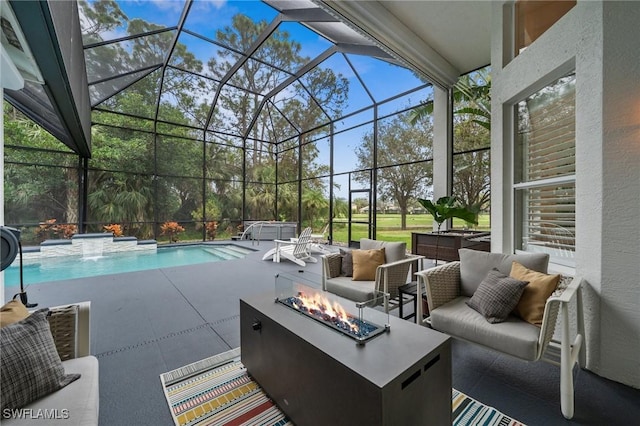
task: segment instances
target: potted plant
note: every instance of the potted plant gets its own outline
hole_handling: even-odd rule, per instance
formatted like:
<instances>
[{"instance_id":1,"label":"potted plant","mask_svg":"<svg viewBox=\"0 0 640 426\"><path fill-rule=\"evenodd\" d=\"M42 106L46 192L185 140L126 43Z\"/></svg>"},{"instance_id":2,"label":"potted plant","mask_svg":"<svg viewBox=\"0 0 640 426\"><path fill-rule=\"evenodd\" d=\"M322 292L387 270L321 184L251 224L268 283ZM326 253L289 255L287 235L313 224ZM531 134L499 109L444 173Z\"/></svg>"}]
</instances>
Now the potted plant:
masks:
<instances>
[{"instance_id":1,"label":"potted plant","mask_svg":"<svg viewBox=\"0 0 640 426\"><path fill-rule=\"evenodd\" d=\"M425 199L418 199L418 201L432 216L437 225L435 256L435 263L437 266L438 258L439 239L442 225L447 219L458 218L470 223L478 225L477 212L467 207L463 206L461 202L455 197L451 196L440 197L435 203L433 201Z\"/></svg>"}]
</instances>

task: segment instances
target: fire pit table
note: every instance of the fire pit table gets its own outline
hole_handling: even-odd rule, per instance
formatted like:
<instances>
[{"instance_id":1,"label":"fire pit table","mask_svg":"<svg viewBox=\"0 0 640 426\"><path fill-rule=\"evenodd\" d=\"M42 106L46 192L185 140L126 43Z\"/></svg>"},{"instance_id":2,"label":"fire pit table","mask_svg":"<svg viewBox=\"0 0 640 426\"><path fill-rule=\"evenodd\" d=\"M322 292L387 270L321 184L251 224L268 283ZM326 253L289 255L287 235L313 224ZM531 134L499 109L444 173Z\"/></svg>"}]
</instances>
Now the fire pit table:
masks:
<instances>
[{"instance_id":1,"label":"fire pit table","mask_svg":"<svg viewBox=\"0 0 640 426\"><path fill-rule=\"evenodd\" d=\"M322 291L303 275L279 274L276 278L276 292L240 299L241 333L241 358L249 373L295 424L302 425L348 424L353 425L451 425L451 365L450 338L443 334L384 313L380 308L357 306L353 302Z\"/></svg>"}]
</instances>

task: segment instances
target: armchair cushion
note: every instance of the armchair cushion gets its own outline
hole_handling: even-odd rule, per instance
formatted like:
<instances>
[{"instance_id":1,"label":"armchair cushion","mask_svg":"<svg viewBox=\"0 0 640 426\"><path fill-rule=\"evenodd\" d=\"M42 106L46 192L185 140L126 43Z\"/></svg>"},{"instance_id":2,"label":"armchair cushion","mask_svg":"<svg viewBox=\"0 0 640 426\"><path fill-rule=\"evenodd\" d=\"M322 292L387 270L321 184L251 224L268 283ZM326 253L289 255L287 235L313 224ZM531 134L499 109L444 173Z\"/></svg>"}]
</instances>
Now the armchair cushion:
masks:
<instances>
[{"instance_id":1,"label":"armchair cushion","mask_svg":"<svg viewBox=\"0 0 640 426\"><path fill-rule=\"evenodd\" d=\"M488 273L486 278L483 280L474 294L467 302L468 306L482 314L490 323L497 323L505 321L508 316L518 303L525 287L529 283L526 281L521 281L503 274L495 268Z\"/></svg>"},{"instance_id":2,"label":"armchair cushion","mask_svg":"<svg viewBox=\"0 0 640 426\"><path fill-rule=\"evenodd\" d=\"M371 281L376 279L376 273L377 267L385 263L385 248L378 249L365 250L357 249L352 251L353 259L353 281Z\"/></svg>"},{"instance_id":3,"label":"armchair cushion","mask_svg":"<svg viewBox=\"0 0 640 426\"><path fill-rule=\"evenodd\" d=\"M560 274L550 275L528 269L518 262L513 261L510 276L519 280L528 281L529 283L525 288L519 301L514 310L515 314L526 321L539 327L542 325L542 322L546 301L556 289L560 280Z\"/></svg>"},{"instance_id":4,"label":"armchair cushion","mask_svg":"<svg viewBox=\"0 0 640 426\"><path fill-rule=\"evenodd\" d=\"M507 318L504 322L492 324L485 320L481 314L466 305L467 297L462 296L431 311L430 315L433 328L439 331L473 342L477 343L501 352L506 353L525 360L535 360L538 350L540 328L526 322L512 315Z\"/></svg>"},{"instance_id":5,"label":"armchair cushion","mask_svg":"<svg viewBox=\"0 0 640 426\"><path fill-rule=\"evenodd\" d=\"M1 408L16 409L64 387L79 378L81 374L65 374L65 370L57 351L54 340L47 321L48 309L41 309L23 320L0 329L2 349L2 356L0 360L1 382Z\"/></svg>"},{"instance_id":6,"label":"armchair cushion","mask_svg":"<svg viewBox=\"0 0 640 426\"><path fill-rule=\"evenodd\" d=\"M401 260L405 259L407 255L406 250L406 242L388 242L384 241L374 240L364 238L360 240L360 249L374 249L385 248L385 258L383 263L390 263Z\"/></svg>"},{"instance_id":7,"label":"armchair cushion","mask_svg":"<svg viewBox=\"0 0 640 426\"><path fill-rule=\"evenodd\" d=\"M353 263L352 252L349 250L340 249L339 251L342 259L341 266L341 275L349 277L353 276Z\"/></svg>"},{"instance_id":8,"label":"armchair cushion","mask_svg":"<svg viewBox=\"0 0 640 426\"><path fill-rule=\"evenodd\" d=\"M482 281L491 269L496 268L504 275L510 275L513 260L516 261L530 269L539 272L546 273L549 260L549 255L545 253L511 254L491 253L468 249L459 249L460 263L461 295L471 297L475 292Z\"/></svg>"},{"instance_id":9,"label":"armchair cushion","mask_svg":"<svg viewBox=\"0 0 640 426\"><path fill-rule=\"evenodd\" d=\"M332 293L355 302L368 302L374 300L376 296L376 285L375 281L354 281L349 277L339 276L326 281L326 286L325 290Z\"/></svg>"}]
</instances>

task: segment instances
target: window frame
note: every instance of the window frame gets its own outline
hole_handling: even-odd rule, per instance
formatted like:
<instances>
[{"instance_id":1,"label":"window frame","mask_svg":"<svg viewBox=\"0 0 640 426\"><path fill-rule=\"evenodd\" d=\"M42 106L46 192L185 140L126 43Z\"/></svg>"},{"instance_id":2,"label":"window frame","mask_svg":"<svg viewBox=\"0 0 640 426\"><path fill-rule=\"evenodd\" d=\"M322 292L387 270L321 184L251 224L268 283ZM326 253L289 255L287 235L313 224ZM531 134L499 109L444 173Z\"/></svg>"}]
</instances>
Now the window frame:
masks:
<instances>
[{"instance_id":1,"label":"window frame","mask_svg":"<svg viewBox=\"0 0 640 426\"><path fill-rule=\"evenodd\" d=\"M540 188L551 188L567 184L573 184L574 194L576 190L576 173L575 168L572 174L563 175L525 181L523 170L527 167L523 152L523 147L519 146L521 142L519 126L519 104L543 90L555 84L562 78L574 76L573 84L575 85L576 73L574 69L549 82L542 87L538 86L533 90L528 92L512 105L514 122L513 131L513 143L511 155L513 163L511 186L513 203L513 244L515 253L530 253L534 251L523 249L525 245L525 225L528 221L527 217L529 212L525 203L525 191ZM550 253L550 264L569 269L575 268L575 231L573 235L574 242L572 256L566 257L554 255L553 249L535 251ZM573 157L574 165L576 160L575 150L577 146L574 133L574 153ZM576 217L576 205L574 199L574 224ZM574 99L574 130L576 116Z\"/></svg>"}]
</instances>

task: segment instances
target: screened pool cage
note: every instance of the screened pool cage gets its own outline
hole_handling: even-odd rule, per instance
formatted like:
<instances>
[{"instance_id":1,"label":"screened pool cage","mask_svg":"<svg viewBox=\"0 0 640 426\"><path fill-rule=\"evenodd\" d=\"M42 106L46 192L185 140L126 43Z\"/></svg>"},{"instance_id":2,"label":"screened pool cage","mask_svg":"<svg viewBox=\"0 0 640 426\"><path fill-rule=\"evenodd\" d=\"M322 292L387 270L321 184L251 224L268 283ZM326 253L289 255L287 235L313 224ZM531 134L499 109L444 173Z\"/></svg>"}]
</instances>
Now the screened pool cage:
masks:
<instances>
[{"instance_id":1,"label":"screened pool cage","mask_svg":"<svg viewBox=\"0 0 640 426\"><path fill-rule=\"evenodd\" d=\"M49 132L20 115L26 103L15 101L28 90L43 90L32 83L19 93L5 92L5 189L5 224L22 228L26 243L82 233L119 229L123 235L169 242L179 232L181 241L228 238L241 232L248 221L284 221L326 232L328 240L341 228L342 243L361 237L376 237L377 213L401 213L405 226L407 215L420 211L416 198L428 198L432 183L432 122L430 113L412 121L411 117L434 98L431 85L359 33L310 1L78 2L78 9L91 114L90 156L63 138L51 138L53 124L43 115L26 114ZM488 164L488 138L479 146L455 146L462 169L467 158L483 156Z\"/></svg>"}]
</instances>

